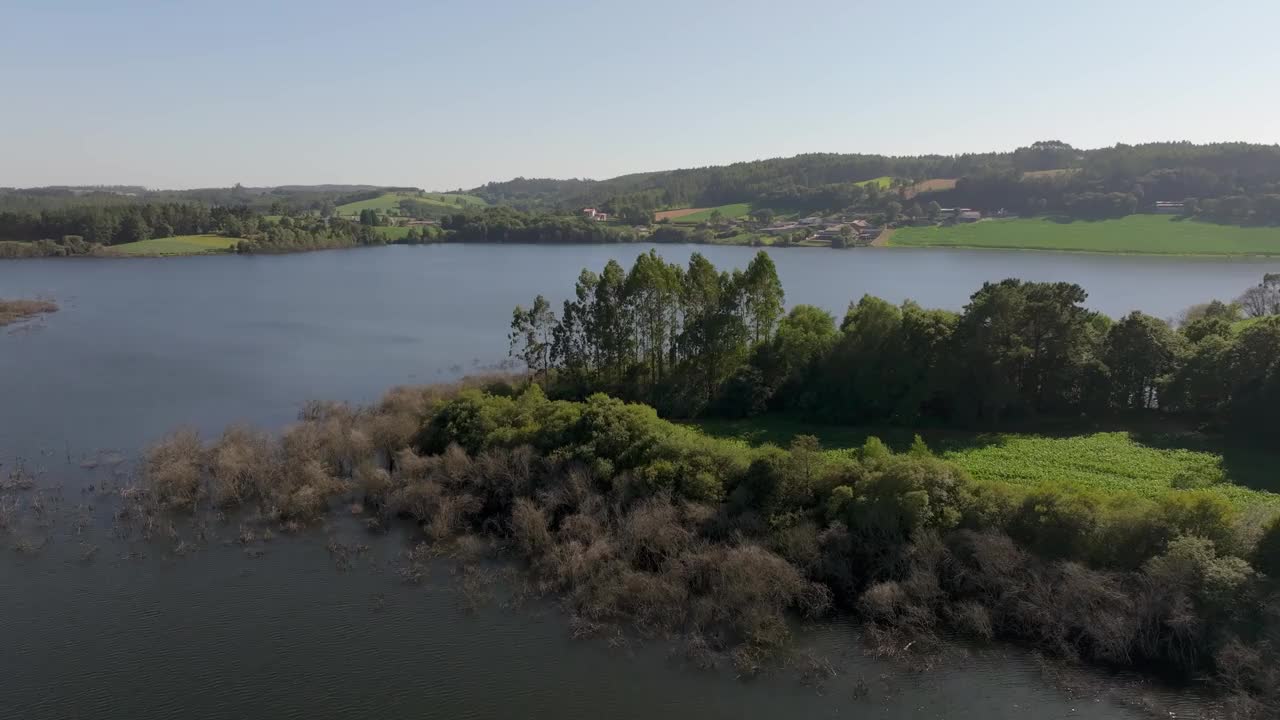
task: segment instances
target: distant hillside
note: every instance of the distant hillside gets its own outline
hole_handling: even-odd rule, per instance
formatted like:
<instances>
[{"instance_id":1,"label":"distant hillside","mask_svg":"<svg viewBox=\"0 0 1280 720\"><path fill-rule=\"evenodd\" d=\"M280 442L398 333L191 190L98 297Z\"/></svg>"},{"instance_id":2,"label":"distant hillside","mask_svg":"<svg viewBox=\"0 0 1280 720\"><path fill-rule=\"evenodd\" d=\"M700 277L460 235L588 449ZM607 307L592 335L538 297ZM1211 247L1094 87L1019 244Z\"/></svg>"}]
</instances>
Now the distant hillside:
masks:
<instances>
[{"instance_id":1,"label":"distant hillside","mask_svg":"<svg viewBox=\"0 0 1280 720\"><path fill-rule=\"evenodd\" d=\"M420 191L401 192L378 192L372 196L339 205L335 209L339 215L350 216L358 216L362 210L374 210L384 214L405 215L416 217L441 217L447 214L487 206L487 201L474 195L454 193L428 193Z\"/></svg>"},{"instance_id":2,"label":"distant hillside","mask_svg":"<svg viewBox=\"0 0 1280 720\"><path fill-rule=\"evenodd\" d=\"M1060 141L1043 141L1013 151L954 155L896 156L853 154L811 154L707 167L632 174L605 180L520 179L490 183L470 192L491 202L523 208L572 210L595 205L619 215L626 207L649 211L678 208L703 208L745 203L761 207L818 210L848 207L865 203L868 193L895 193L903 203L936 201L944 205L1028 213L1063 212L1076 216L1118 216L1128 209L1153 210L1157 201L1209 200L1208 214L1237 222L1271 222L1280 217L1280 146L1239 143L1195 144L1177 141L1080 150Z\"/></svg>"}]
</instances>

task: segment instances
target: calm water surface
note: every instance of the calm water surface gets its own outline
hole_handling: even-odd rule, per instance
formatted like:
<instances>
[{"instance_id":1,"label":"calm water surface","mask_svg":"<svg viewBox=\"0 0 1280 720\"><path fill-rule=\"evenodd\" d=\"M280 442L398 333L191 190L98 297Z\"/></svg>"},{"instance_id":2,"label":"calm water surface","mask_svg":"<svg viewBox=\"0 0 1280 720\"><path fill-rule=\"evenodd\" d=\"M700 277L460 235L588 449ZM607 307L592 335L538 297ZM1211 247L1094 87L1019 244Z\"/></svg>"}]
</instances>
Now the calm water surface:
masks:
<instances>
[{"instance_id":1,"label":"calm water surface","mask_svg":"<svg viewBox=\"0 0 1280 720\"><path fill-rule=\"evenodd\" d=\"M929 674L911 675L863 657L848 627L830 626L809 631L805 643L840 659L847 672L819 693L786 677L741 684L725 672L709 675L688 671L658 642L621 654L597 643L569 642L559 612L463 611L445 581L408 588L375 563L341 574L328 562L322 536L272 543L263 557L249 560L239 547L216 544L189 557L172 559L160 548L143 559L125 559L109 545L89 564L66 525L32 531L56 539L39 555L0 554L0 718L152 718L647 717L1132 718L1111 702L1071 698L1047 686L1025 657L981 657ZM171 429L186 424L211 435L235 420L279 428L310 398L368 402L392 384L448 380L504 361L511 308L541 292L559 303L583 266L598 270L611 257L627 264L648 246L447 246L310 253L293 256L0 262L0 297L53 296L63 309L41 322L0 333L0 459L18 457L66 486L67 505L81 503L79 459L109 448L130 455ZM837 251L796 249L772 251L790 303L814 303L838 314L862 293L958 309L983 281L1012 277L1080 282L1090 293L1089 306L1116 316L1135 308L1167 318L1194 302L1235 296L1280 263L958 250ZM683 262L696 249L721 267L744 266L754 252L748 248L662 246L666 259ZM870 694L855 701L851 686L864 679ZM390 541L373 552L391 558L400 550Z\"/></svg>"}]
</instances>

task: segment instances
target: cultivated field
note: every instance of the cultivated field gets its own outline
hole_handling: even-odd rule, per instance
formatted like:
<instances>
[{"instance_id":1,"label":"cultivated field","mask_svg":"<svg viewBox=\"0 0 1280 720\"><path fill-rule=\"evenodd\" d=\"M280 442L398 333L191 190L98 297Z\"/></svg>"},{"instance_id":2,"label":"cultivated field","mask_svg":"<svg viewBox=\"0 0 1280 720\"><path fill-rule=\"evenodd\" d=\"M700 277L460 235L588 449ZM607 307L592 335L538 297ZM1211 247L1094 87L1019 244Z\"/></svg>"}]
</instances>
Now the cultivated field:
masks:
<instances>
[{"instance_id":1,"label":"cultivated field","mask_svg":"<svg viewBox=\"0 0 1280 720\"><path fill-rule=\"evenodd\" d=\"M905 196L908 200L923 193L947 191L954 189L957 183L957 179L950 179L936 178L918 182L906 189Z\"/></svg>"},{"instance_id":2,"label":"cultivated field","mask_svg":"<svg viewBox=\"0 0 1280 720\"><path fill-rule=\"evenodd\" d=\"M150 256L159 255L186 255L229 251L240 239L206 234L151 239L143 241L112 246L108 249L112 252L130 255Z\"/></svg>"},{"instance_id":3,"label":"cultivated field","mask_svg":"<svg viewBox=\"0 0 1280 720\"><path fill-rule=\"evenodd\" d=\"M897 229L890 242L890 246L927 246L1053 250L1144 254L1224 255L1280 255L1280 227L1240 227L1187 220L1163 215L1133 215L1115 220L1066 222L1042 218L999 220L985 220L977 223L944 227L913 227Z\"/></svg>"},{"instance_id":4,"label":"cultivated field","mask_svg":"<svg viewBox=\"0 0 1280 720\"><path fill-rule=\"evenodd\" d=\"M1152 498L1172 489L1208 488L1240 507L1257 506L1280 508L1280 481L1271 470L1278 459L1274 454L1257 451L1219 450L1205 441L1183 441L1155 435L1149 438L1126 432L1104 432L1058 437L1011 433L985 434L945 430L919 432L936 453L966 469L975 479L1026 487L1057 485L1111 493L1127 493ZM796 435L815 435L828 452L850 452L875 435L899 452L908 449L917 430L897 427L877 428L817 425L787 417L767 416L749 420L706 419L695 423L706 434L740 440L754 446L768 442L785 448Z\"/></svg>"},{"instance_id":5,"label":"cultivated field","mask_svg":"<svg viewBox=\"0 0 1280 720\"><path fill-rule=\"evenodd\" d=\"M1247 487L1259 485L1259 475L1269 462L1260 456L1251 457L1246 462L1224 467L1222 455L1179 448L1165 449L1140 444L1127 432L1110 432L1061 438L1019 435L981 436L972 446L943 452L944 456L965 468L977 479L1001 481L1020 486L1037 486L1047 484L1068 485L1106 492L1125 492L1147 497L1155 497L1171 489L1211 488L1241 507L1260 504L1280 507L1280 494Z\"/></svg>"},{"instance_id":6,"label":"cultivated field","mask_svg":"<svg viewBox=\"0 0 1280 720\"><path fill-rule=\"evenodd\" d=\"M655 213L655 221L668 220L673 220L694 214L709 211L709 208L684 208L679 209L660 211Z\"/></svg>"},{"instance_id":7,"label":"cultivated field","mask_svg":"<svg viewBox=\"0 0 1280 720\"><path fill-rule=\"evenodd\" d=\"M713 207L696 209L692 212L687 213L674 218L671 222L695 224L710 220L712 212L718 210L723 218L728 219L744 217L753 210L752 205L748 203L737 203ZM667 211L671 212L682 212L680 211Z\"/></svg>"}]
</instances>

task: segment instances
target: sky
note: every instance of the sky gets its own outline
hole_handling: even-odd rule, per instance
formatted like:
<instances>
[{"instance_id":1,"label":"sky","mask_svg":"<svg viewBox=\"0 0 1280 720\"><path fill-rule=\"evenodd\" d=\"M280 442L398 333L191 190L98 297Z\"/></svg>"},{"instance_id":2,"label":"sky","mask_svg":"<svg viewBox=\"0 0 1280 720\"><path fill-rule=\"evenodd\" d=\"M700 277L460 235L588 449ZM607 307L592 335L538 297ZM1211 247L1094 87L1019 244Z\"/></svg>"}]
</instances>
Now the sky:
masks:
<instances>
[{"instance_id":1,"label":"sky","mask_svg":"<svg viewBox=\"0 0 1280 720\"><path fill-rule=\"evenodd\" d=\"M403 185L439 191L517 177L609 177L630 172L709 165L810 152L910 154L1008 150L1040 139L1060 139L1082 148L1160 140L1280 142L1279 4L1271 0L984 1L740 0L542 0L286 1L0 0L0 186L128 184L159 188L332 183Z\"/></svg>"}]
</instances>

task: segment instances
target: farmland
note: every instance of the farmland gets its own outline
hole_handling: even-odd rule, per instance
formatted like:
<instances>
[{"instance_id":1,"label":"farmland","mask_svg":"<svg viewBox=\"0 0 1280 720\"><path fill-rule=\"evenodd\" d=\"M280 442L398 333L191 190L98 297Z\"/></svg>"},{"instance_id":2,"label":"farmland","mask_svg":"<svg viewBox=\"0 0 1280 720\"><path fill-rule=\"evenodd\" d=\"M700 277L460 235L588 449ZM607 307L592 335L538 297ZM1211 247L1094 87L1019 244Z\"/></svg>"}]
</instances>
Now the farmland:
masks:
<instances>
[{"instance_id":1,"label":"farmland","mask_svg":"<svg viewBox=\"0 0 1280 720\"><path fill-rule=\"evenodd\" d=\"M694 224L709 221L713 212L719 211L721 218L730 219L745 217L754 209L750 203L737 203L713 207L698 209L694 212L671 218L671 222L685 224Z\"/></svg>"},{"instance_id":2,"label":"farmland","mask_svg":"<svg viewBox=\"0 0 1280 720\"><path fill-rule=\"evenodd\" d=\"M401 201L407 199L414 200L425 205L437 207L441 213L454 212L469 207L478 207L488 205L485 201L477 196L453 193L428 193L420 194L413 192L387 192L374 198L340 205L336 209L339 214L348 216L357 215L363 210L370 209L385 213L398 213Z\"/></svg>"},{"instance_id":3,"label":"farmland","mask_svg":"<svg viewBox=\"0 0 1280 720\"><path fill-rule=\"evenodd\" d=\"M173 255L185 255L224 252L232 248L240 239L208 234L151 239L142 241L112 246L109 251L120 254L142 256Z\"/></svg>"},{"instance_id":4,"label":"farmland","mask_svg":"<svg viewBox=\"0 0 1280 720\"><path fill-rule=\"evenodd\" d=\"M1268 471L1277 458L1267 453L1231 451L1225 452L1202 443L1180 442L1125 432L1100 432L1063 436L1004 433L977 434L954 431L921 431L921 435L938 454L964 468L977 480L1029 488L1045 485L1057 485L1092 491L1156 497L1172 489L1211 488L1239 507L1260 506L1280 508L1280 487ZM815 425L784 416L769 416L748 420L706 419L696 424L706 434L737 439L751 445L770 443L785 446L797 435L815 435L827 451L844 453L863 444L868 437L877 436L899 452L908 448L917 431L899 427L879 428Z\"/></svg>"},{"instance_id":5,"label":"farmland","mask_svg":"<svg viewBox=\"0 0 1280 720\"><path fill-rule=\"evenodd\" d=\"M1206 223L1163 215L1132 215L1121 219L1065 222L1046 218L986 220L977 223L935 227L911 227L898 229L892 237L891 246L922 247L954 247L1049 250L1141 254L1210 255L1280 255L1280 227L1244 227Z\"/></svg>"}]
</instances>

